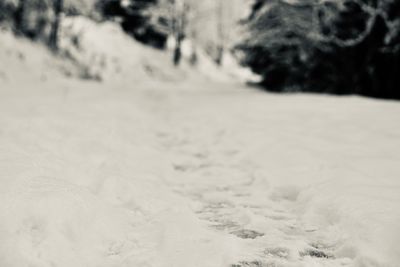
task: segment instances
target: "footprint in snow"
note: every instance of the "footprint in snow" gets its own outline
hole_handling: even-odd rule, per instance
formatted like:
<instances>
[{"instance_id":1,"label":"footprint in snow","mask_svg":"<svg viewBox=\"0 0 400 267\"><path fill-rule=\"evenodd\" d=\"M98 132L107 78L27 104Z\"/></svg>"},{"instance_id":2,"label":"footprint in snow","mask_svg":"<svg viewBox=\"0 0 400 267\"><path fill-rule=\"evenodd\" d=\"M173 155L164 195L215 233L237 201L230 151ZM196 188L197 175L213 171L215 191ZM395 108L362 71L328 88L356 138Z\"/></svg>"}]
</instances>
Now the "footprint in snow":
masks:
<instances>
[{"instance_id":1,"label":"footprint in snow","mask_svg":"<svg viewBox=\"0 0 400 267\"><path fill-rule=\"evenodd\" d=\"M245 239L256 239L256 238L264 236L264 234L253 230L241 229L242 230L237 230L230 233L240 238Z\"/></svg>"}]
</instances>

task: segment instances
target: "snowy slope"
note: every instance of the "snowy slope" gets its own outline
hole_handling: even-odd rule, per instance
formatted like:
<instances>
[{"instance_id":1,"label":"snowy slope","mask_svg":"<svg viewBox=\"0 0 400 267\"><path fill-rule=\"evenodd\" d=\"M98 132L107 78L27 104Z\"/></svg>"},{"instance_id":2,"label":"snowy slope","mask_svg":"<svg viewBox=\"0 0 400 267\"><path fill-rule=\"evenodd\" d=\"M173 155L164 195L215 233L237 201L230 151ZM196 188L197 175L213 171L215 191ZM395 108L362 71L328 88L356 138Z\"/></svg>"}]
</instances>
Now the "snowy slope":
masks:
<instances>
[{"instance_id":1,"label":"snowy slope","mask_svg":"<svg viewBox=\"0 0 400 267\"><path fill-rule=\"evenodd\" d=\"M181 82L186 80L199 81L206 79L216 81L228 82L234 80L243 80L248 77L252 78L252 74L244 70L232 61L227 61L224 68L220 68L200 49L198 49L198 64L192 67L189 62L190 54L189 49L185 49L188 45L184 46L190 41L184 42L183 51L183 59L180 67L174 67L172 63L173 50L162 51L151 48L137 42L123 32L121 28L117 23L109 22L97 23L85 17L67 17L63 19L60 45L61 49L61 53L74 61L83 69L82 74L84 78L90 78L112 83L122 83L124 87L129 83L152 80L157 80L167 82ZM240 72L240 77L236 77L238 72Z\"/></svg>"},{"instance_id":2,"label":"snowy slope","mask_svg":"<svg viewBox=\"0 0 400 267\"><path fill-rule=\"evenodd\" d=\"M37 43L33 43L25 39L16 37L8 30L0 27L0 82L3 84L28 84L32 82L45 82L50 79L56 79L62 77L66 77L67 74L72 75L77 75L77 70L73 64L67 61L65 61L52 55L45 47Z\"/></svg>"},{"instance_id":3,"label":"snowy slope","mask_svg":"<svg viewBox=\"0 0 400 267\"><path fill-rule=\"evenodd\" d=\"M81 16L62 18L60 42L60 50L58 56L53 55L41 45L21 38L16 38L9 30L1 29L0 36L0 79L9 83L21 82L28 83L33 80L44 82L50 79L57 80L70 77L77 79L93 80L114 85L118 84L122 87L129 87L138 82L148 82L153 80L167 82L182 82L188 80L200 82L205 79L228 82L236 79L232 76L232 72L242 71L239 67L229 64L229 68L223 69L218 68L205 54L199 51L199 63L196 67L190 66L187 58L184 59L181 66L175 69L172 64L172 51L160 51L140 44L124 33L117 23L109 22L98 23ZM19 76L21 72L25 73L22 80Z\"/></svg>"},{"instance_id":4,"label":"snowy slope","mask_svg":"<svg viewBox=\"0 0 400 267\"><path fill-rule=\"evenodd\" d=\"M363 98L304 95L276 95L259 92L230 83L213 82L188 75L186 80L177 79L180 70L172 70L163 59L168 57L141 46L122 35L111 25L102 25L100 29L87 22L73 22L66 20L63 51L70 51L74 64L52 55L41 46L19 39L6 32L0 34L0 248L0 266L12 267L127 266L314 266L397 267L399 262L400 176L400 127L399 123L400 105L396 102L372 100ZM66 79L65 71L80 73L82 65L102 77L103 82ZM66 41L78 31L84 32L79 51ZM92 35L92 30L115 35L114 49L105 41L107 34ZM155 74L143 71L143 60L160 71ZM105 67L99 68L97 55L105 55ZM125 48L131 57L123 58L120 50Z\"/></svg>"},{"instance_id":5,"label":"snowy slope","mask_svg":"<svg viewBox=\"0 0 400 267\"><path fill-rule=\"evenodd\" d=\"M169 58L167 54L140 44L124 33L118 24L110 22L98 23L84 17L68 17L63 19L63 23L60 42L61 52L80 65L85 67L86 75L103 81L115 83L122 80L131 82L147 80L153 78L166 80L179 78L179 73L173 70Z\"/></svg>"}]
</instances>

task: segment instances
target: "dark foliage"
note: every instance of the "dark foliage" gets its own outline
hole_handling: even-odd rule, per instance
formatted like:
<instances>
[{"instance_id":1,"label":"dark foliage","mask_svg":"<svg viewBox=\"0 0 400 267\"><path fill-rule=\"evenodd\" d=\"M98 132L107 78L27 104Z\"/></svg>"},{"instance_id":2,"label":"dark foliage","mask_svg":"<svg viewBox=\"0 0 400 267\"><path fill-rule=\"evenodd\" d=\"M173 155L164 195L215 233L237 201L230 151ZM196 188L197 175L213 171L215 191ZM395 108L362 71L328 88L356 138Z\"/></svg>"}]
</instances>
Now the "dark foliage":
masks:
<instances>
[{"instance_id":1,"label":"dark foliage","mask_svg":"<svg viewBox=\"0 0 400 267\"><path fill-rule=\"evenodd\" d=\"M21 0L14 2L0 0L0 21L2 24L12 28L17 35L23 36L28 38L46 43L49 47L55 51L58 46L58 37L61 15L63 8L63 0Z\"/></svg>"},{"instance_id":2,"label":"dark foliage","mask_svg":"<svg viewBox=\"0 0 400 267\"><path fill-rule=\"evenodd\" d=\"M341 3L337 1L326 1L320 2L316 0L304 1L295 4L280 0L258 0L254 6L253 12L246 23L249 30L249 36L237 47L244 51L243 64L250 66L253 71L263 76L262 84L268 89L275 91L308 91L341 94L355 93L375 97L400 99L400 21L400 1L396 0L348 0Z\"/></svg>"},{"instance_id":3,"label":"dark foliage","mask_svg":"<svg viewBox=\"0 0 400 267\"><path fill-rule=\"evenodd\" d=\"M121 25L125 32L130 34L139 41L157 48L161 49L165 47L167 38L167 34L164 32L159 30L151 21L150 14L146 11L153 6L157 4L157 0L133 0L129 1L129 5L123 5L123 2L119 0L104 0L99 2L98 7L105 18L119 18L121 21ZM166 23L161 20L157 22L161 24Z\"/></svg>"},{"instance_id":4,"label":"dark foliage","mask_svg":"<svg viewBox=\"0 0 400 267\"><path fill-rule=\"evenodd\" d=\"M13 4L8 2L0 1L0 22L3 23L8 23L14 19L13 15L14 16L16 8Z\"/></svg>"}]
</instances>

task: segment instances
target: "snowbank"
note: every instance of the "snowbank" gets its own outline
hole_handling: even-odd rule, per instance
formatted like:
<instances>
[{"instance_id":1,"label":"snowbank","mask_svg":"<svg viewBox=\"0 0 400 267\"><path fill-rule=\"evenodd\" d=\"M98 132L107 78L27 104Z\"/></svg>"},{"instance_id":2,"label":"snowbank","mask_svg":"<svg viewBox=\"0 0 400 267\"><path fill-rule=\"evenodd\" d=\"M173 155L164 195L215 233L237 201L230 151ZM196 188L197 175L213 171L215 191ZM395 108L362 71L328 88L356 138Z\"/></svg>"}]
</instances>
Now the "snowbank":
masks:
<instances>
[{"instance_id":1,"label":"snowbank","mask_svg":"<svg viewBox=\"0 0 400 267\"><path fill-rule=\"evenodd\" d=\"M16 38L11 31L0 27L0 84L5 84L9 85L14 84L28 84L32 82L42 82L44 83L50 79L56 80L67 75L77 75L77 70L73 64L60 58L58 58L51 54L43 45L29 41L23 38ZM4 85L2 89L6 89Z\"/></svg>"},{"instance_id":2,"label":"snowbank","mask_svg":"<svg viewBox=\"0 0 400 267\"><path fill-rule=\"evenodd\" d=\"M111 22L97 23L85 17L67 17L63 19L60 44L61 52L84 68L83 75L88 77L111 82L121 81L130 82L154 79L173 79L175 74L172 70L166 54L140 44L124 33L118 24Z\"/></svg>"},{"instance_id":3,"label":"snowbank","mask_svg":"<svg viewBox=\"0 0 400 267\"><path fill-rule=\"evenodd\" d=\"M354 178L338 178L320 185L314 186L300 194L300 201L303 221L310 231L319 231L316 239L328 241L318 244L322 247L336 246L335 257L345 257L354 260L354 266L361 267L396 266L400 259L400 250L397 244L400 242L399 224L400 220L398 182L394 181L388 184L379 180L380 178L369 179L364 177Z\"/></svg>"},{"instance_id":4,"label":"snowbank","mask_svg":"<svg viewBox=\"0 0 400 267\"><path fill-rule=\"evenodd\" d=\"M206 79L213 81L225 82L238 81L242 82L257 79L249 70L239 66L229 53L226 54L224 63L220 68L201 49L197 47L197 64L193 66L190 63L193 47L189 40L185 40L182 45L182 53L183 59L180 66L175 68L172 64L173 44L169 44L169 50L163 51L144 46L125 34L117 23L109 22L97 23L85 17L65 17L63 21L61 40L61 49L63 53L83 67L83 76L100 80L112 82L125 81L123 82L147 81L152 79L165 82L172 81L202 81Z\"/></svg>"},{"instance_id":5,"label":"snowbank","mask_svg":"<svg viewBox=\"0 0 400 267\"><path fill-rule=\"evenodd\" d=\"M57 266L183 266L194 259L199 266L221 266L226 264L219 248L230 247L223 244L225 239L207 229L202 221L195 216L188 203L166 185L164 179L173 173L169 159L164 155L156 137L163 122L157 119L149 109L152 102L146 102L146 96L102 88L98 86L89 87L83 83L78 87L68 89L55 87L49 90L38 84L32 84L31 94L19 89L10 94L4 90L0 90L0 121L2 125L0 148L0 266L14 267L35 266L46 267Z\"/></svg>"}]
</instances>

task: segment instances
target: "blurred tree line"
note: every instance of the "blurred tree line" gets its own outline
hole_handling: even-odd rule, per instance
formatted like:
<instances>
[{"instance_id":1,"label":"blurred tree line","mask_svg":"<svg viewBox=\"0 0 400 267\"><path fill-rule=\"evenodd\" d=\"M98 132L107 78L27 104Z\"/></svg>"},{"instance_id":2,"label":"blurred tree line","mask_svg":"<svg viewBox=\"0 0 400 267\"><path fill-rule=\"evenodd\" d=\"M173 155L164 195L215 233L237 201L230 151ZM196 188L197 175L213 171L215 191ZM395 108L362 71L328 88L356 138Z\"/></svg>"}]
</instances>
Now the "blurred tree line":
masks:
<instances>
[{"instance_id":1,"label":"blurred tree line","mask_svg":"<svg viewBox=\"0 0 400 267\"><path fill-rule=\"evenodd\" d=\"M243 41L237 46L242 55L242 63L248 66L263 77L262 84L265 88L275 91L306 91L342 94L353 93L376 97L400 99L400 0L303 0L295 1L273 0L256 0L249 18L244 22L247 34Z\"/></svg>"},{"instance_id":2,"label":"blurred tree line","mask_svg":"<svg viewBox=\"0 0 400 267\"><path fill-rule=\"evenodd\" d=\"M172 40L174 49L173 58L174 65L178 65L182 56L182 44L185 39L191 41L192 49L192 54L190 57L190 62L195 63L197 60L196 45L206 23L213 24L213 28L218 28L216 40L208 44L211 56L220 65L225 47L225 37L227 29L222 21L226 17L222 11L226 8L228 1L224 0L205 1L191 0L99 0L98 8L103 16L108 19L116 19L120 21L124 30L138 40L148 45L161 49L166 48L168 41ZM211 32L205 34L210 36Z\"/></svg>"},{"instance_id":3,"label":"blurred tree line","mask_svg":"<svg viewBox=\"0 0 400 267\"><path fill-rule=\"evenodd\" d=\"M16 34L44 42L55 51L57 50L57 42L62 14L69 15L85 15L97 20L114 20L120 22L123 29L129 34L139 41L151 46L162 49L166 47L168 36L174 36L175 46L173 60L176 65L179 64L181 57L181 45L184 38L191 34L188 26L192 13L191 7L195 6L195 1L183 0L64 0L0 0L0 23L12 27Z\"/></svg>"},{"instance_id":4,"label":"blurred tree line","mask_svg":"<svg viewBox=\"0 0 400 267\"><path fill-rule=\"evenodd\" d=\"M83 14L88 15L91 11L91 3L97 0L0 0L0 23L4 26L12 28L15 34L26 37L36 41L40 41L45 43L52 49L56 51L58 47L58 35L59 35L61 19L63 14L70 15L78 15Z\"/></svg>"},{"instance_id":5,"label":"blurred tree line","mask_svg":"<svg viewBox=\"0 0 400 267\"><path fill-rule=\"evenodd\" d=\"M400 99L400 4L400 0L254 0L251 14L244 22L244 37L237 47L243 64L262 76L262 85L272 91L306 91L342 94L354 93L376 97ZM201 32L206 20L211 20L210 14L214 12L216 20L211 23L215 27L217 34L215 45L215 61L221 63L226 41L226 29L223 25L221 17L227 5L222 5L222 0L214 0L214 6L194 0L0 0L0 23L11 26L17 34L44 42L56 52L59 31L62 15L86 15L99 20L114 20L120 23L123 29L139 41L161 49L165 48L169 37L173 36L174 45L173 62L178 65L181 58L182 43L185 38L195 40ZM197 59L193 48L193 62Z\"/></svg>"}]
</instances>

